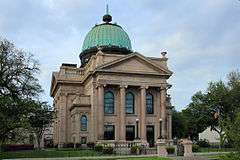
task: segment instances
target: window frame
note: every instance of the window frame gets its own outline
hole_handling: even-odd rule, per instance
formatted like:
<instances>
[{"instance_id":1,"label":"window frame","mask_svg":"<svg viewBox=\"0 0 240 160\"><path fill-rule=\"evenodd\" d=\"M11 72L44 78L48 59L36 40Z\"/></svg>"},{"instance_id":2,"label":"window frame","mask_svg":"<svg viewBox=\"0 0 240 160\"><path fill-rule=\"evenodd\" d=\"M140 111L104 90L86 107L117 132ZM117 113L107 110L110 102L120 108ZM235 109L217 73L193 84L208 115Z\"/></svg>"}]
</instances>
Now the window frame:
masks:
<instances>
[{"instance_id":1,"label":"window frame","mask_svg":"<svg viewBox=\"0 0 240 160\"><path fill-rule=\"evenodd\" d=\"M82 115L80 119L80 130L83 131L87 131L88 129L88 119L86 115ZM84 123L86 123L85 125L86 125L84 129L83 126L83 121L82 122L83 118L86 118L86 122L85 121Z\"/></svg>"},{"instance_id":2,"label":"window frame","mask_svg":"<svg viewBox=\"0 0 240 160\"><path fill-rule=\"evenodd\" d=\"M154 98L153 94L152 94L148 92L146 95L146 114L154 114ZM148 99L149 101L148 96L149 94L151 97L151 103L148 103ZM151 105L151 108L152 112L148 112L149 110L148 111L149 105Z\"/></svg>"},{"instance_id":3,"label":"window frame","mask_svg":"<svg viewBox=\"0 0 240 160\"><path fill-rule=\"evenodd\" d=\"M127 93L126 91L125 98L125 114L135 114L135 94L134 96L133 92L129 91ZM131 110L132 108L132 112L127 112L127 108L131 108L126 106L128 106L127 101L128 103L127 98L127 96L128 94L132 96L132 102L131 106L132 104Z\"/></svg>"},{"instance_id":4,"label":"window frame","mask_svg":"<svg viewBox=\"0 0 240 160\"><path fill-rule=\"evenodd\" d=\"M104 93L104 115L109 115L114 114L115 110L115 103L114 105L115 101L115 98L114 93L110 90L106 90ZM107 110L106 108L108 107L112 107L110 108L111 110L112 108L112 112L105 112L110 109L109 108ZM109 93L113 96L109 98L110 97L106 97L106 93L107 95ZM112 99L112 100L111 104L110 102L107 103L106 100L109 100ZM107 106L108 105L106 104L110 105L112 106Z\"/></svg>"}]
</instances>

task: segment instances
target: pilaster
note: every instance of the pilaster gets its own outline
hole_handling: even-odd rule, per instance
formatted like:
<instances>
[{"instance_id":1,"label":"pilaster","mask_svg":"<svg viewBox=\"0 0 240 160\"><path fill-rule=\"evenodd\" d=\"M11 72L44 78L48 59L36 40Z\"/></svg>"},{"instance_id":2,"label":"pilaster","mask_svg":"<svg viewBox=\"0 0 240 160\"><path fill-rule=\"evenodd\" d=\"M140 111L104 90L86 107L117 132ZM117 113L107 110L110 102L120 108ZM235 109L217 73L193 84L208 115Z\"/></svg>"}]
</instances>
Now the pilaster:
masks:
<instances>
[{"instance_id":1,"label":"pilaster","mask_svg":"<svg viewBox=\"0 0 240 160\"><path fill-rule=\"evenodd\" d=\"M66 130L67 126L67 94L62 93L61 95L60 93L60 99L59 106L60 104L59 113L59 122L60 120L59 127L59 131L58 129L59 133L58 134L59 136L58 141L59 139L58 145L59 143L59 147L62 147L64 143L67 143L67 128Z\"/></svg>"}]
</instances>

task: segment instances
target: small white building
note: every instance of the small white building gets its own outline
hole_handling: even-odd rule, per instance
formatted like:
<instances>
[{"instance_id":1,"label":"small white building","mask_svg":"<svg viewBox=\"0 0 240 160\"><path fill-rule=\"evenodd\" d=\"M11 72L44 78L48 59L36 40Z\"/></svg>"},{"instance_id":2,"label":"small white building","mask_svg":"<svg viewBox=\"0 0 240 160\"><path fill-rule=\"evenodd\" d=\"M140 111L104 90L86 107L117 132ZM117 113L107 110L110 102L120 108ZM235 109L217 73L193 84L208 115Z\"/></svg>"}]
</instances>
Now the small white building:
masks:
<instances>
[{"instance_id":1,"label":"small white building","mask_svg":"<svg viewBox=\"0 0 240 160\"><path fill-rule=\"evenodd\" d=\"M204 139L208 140L210 144L215 143L220 143L220 135L215 130L211 130L211 127L209 127L206 129L201 133L199 133L199 140L202 140L200 139L204 140Z\"/></svg>"}]
</instances>

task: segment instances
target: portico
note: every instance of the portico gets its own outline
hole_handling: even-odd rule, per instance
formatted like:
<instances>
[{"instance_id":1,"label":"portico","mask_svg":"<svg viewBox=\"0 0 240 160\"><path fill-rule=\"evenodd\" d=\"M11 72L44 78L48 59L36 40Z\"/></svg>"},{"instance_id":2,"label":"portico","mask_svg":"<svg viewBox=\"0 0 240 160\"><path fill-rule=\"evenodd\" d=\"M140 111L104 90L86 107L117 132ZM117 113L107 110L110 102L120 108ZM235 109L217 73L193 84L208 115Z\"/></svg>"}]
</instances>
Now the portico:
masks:
<instances>
[{"instance_id":1,"label":"portico","mask_svg":"<svg viewBox=\"0 0 240 160\"><path fill-rule=\"evenodd\" d=\"M167 128L171 128L171 124L166 120L170 117L167 117L166 104L166 96L167 84L161 84L158 86L151 84L138 84L130 85L127 83L121 84L113 83L109 84L102 81L102 84L99 83L95 89L99 93L97 105L98 103L98 109L99 109L97 114L98 120L97 124L98 128L97 133L98 140L104 140L104 126L109 125L114 125L114 130L115 135L113 140L126 141L126 126L130 125L134 126L135 132L135 139L136 137L136 119L139 119L139 138L143 141L147 141L147 134L146 130L147 126L154 126L154 141L159 137L159 124L158 122L159 118L163 118L163 126L166 126L162 130L162 135L167 138L171 138L167 132ZM109 92L110 90L114 96L114 112L110 114L104 113L104 93ZM134 112L132 113L126 113L126 92L131 92L134 96L134 104L133 108ZM152 107L153 113L146 113L147 108L146 103L146 94L151 94L153 97Z\"/></svg>"}]
</instances>

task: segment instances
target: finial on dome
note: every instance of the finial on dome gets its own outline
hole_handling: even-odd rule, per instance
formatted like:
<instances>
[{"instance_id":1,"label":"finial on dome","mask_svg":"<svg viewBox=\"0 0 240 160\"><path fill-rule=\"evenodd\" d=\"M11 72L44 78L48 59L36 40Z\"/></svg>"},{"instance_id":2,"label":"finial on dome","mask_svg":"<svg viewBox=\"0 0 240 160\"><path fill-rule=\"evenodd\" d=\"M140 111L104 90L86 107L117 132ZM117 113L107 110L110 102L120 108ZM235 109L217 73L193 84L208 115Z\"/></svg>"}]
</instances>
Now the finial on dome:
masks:
<instances>
[{"instance_id":1,"label":"finial on dome","mask_svg":"<svg viewBox=\"0 0 240 160\"><path fill-rule=\"evenodd\" d=\"M103 21L107 23L111 22L112 21L112 17L109 13L109 8L107 3L106 8L106 13L103 17Z\"/></svg>"}]
</instances>

